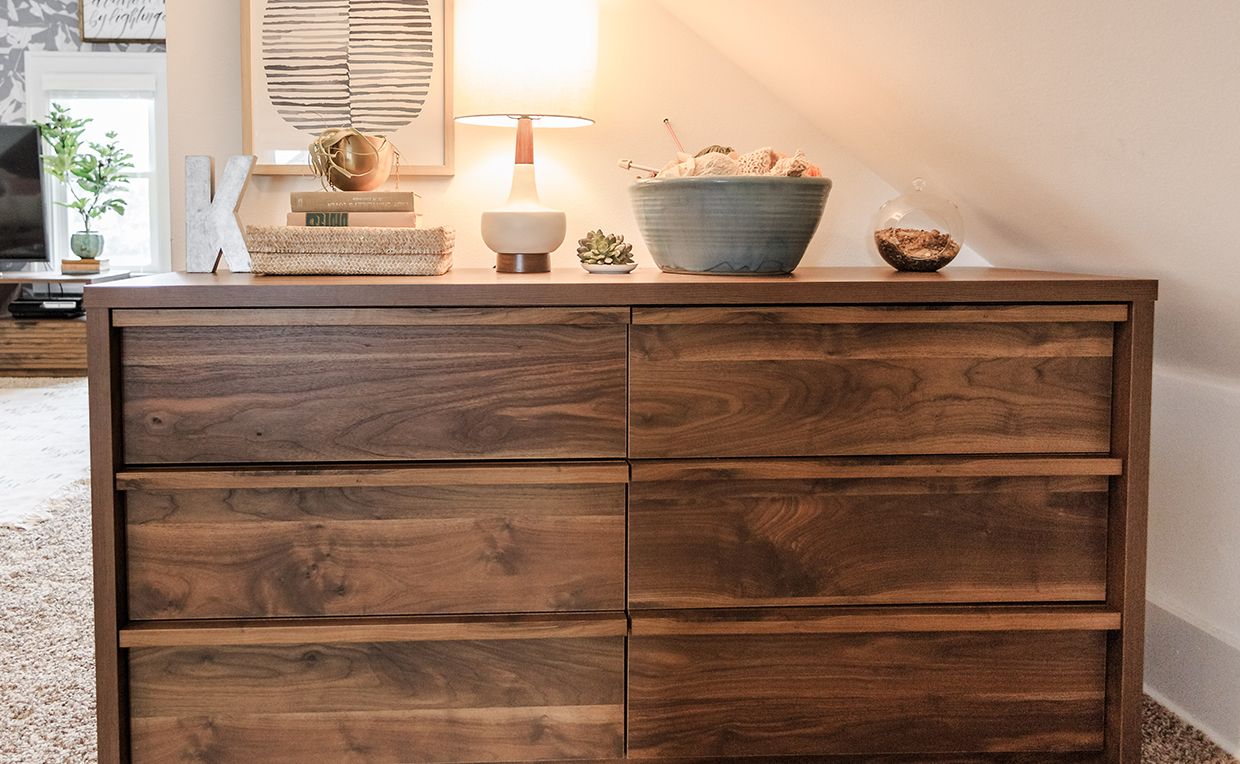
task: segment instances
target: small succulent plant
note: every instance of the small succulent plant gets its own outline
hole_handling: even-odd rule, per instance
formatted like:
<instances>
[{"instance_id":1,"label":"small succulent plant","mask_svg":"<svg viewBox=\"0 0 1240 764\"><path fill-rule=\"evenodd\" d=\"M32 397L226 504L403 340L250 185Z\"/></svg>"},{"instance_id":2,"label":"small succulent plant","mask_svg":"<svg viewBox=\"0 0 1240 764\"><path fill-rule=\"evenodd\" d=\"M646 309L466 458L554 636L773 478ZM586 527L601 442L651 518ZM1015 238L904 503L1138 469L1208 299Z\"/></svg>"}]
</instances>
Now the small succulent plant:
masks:
<instances>
[{"instance_id":1,"label":"small succulent plant","mask_svg":"<svg viewBox=\"0 0 1240 764\"><path fill-rule=\"evenodd\" d=\"M625 244L623 235L604 234L601 229L589 233L578 242L577 254L583 263L600 265L627 264L634 262L631 256L632 244Z\"/></svg>"}]
</instances>

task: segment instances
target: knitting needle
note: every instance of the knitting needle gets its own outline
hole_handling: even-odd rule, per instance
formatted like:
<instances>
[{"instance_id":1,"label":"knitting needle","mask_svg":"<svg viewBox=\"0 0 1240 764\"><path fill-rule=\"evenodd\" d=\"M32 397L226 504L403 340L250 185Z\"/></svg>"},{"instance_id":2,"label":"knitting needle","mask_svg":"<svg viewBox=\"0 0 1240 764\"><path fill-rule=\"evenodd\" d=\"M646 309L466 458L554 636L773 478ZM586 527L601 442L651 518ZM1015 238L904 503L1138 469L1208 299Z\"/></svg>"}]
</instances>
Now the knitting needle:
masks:
<instances>
[{"instance_id":1,"label":"knitting needle","mask_svg":"<svg viewBox=\"0 0 1240 764\"><path fill-rule=\"evenodd\" d=\"M670 119L665 118L663 121L668 130L680 153L685 153L683 148L670 124Z\"/></svg>"},{"instance_id":2,"label":"knitting needle","mask_svg":"<svg viewBox=\"0 0 1240 764\"><path fill-rule=\"evenodd\" d=\"M626 170L631 169L635 169L641 171L655 173L660 171L656 168L648 167L636 164L632 160L620 159L617 163L619 167Z\"/></svg>"}]
</instances>

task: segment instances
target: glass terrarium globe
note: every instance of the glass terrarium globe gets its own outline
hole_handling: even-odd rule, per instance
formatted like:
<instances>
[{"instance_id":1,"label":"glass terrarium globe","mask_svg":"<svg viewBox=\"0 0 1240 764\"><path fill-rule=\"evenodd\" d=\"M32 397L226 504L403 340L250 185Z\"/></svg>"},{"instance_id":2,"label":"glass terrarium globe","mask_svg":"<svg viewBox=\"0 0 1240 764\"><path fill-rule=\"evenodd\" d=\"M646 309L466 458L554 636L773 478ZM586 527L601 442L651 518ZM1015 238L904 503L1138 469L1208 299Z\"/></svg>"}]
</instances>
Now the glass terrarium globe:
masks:
<instances>
[{"instance_id":1,"label":"glass terrarium globe","mask_svg":"<svg viewBox=\"0 0 1240 764\"><path fill-rule=\"evenodd\" d=\"M945 198L926 192L924 179L917 178L905 193L881 206L874 219L873 234L870 240L872 251L897 270L928 272L937 270L947 264L959 253L964 238L963 221L957 207Z\"/></svg>"}]
</instances>

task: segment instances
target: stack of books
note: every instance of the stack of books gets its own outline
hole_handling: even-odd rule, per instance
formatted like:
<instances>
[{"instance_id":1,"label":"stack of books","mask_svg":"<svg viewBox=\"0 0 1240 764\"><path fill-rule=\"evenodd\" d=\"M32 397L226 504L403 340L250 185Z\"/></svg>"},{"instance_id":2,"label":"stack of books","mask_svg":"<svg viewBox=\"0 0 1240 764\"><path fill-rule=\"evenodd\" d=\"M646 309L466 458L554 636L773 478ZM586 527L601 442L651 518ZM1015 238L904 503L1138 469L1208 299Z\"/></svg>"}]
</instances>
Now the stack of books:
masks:
<instances>
[{"instance_id":1,"label":"stack of books","mask_svg":"<svg viewBox=\"0 0 1240 764\"><path fill-rule=\"evenodd\" d=\"M418 195L411 191L300 191L290 193L290 211L285 226L246 226L246 237L254 272L276 275L311 274L361 275L441 275L450 269L455 234L451 227L419 228Z\"/></svg>"},{"instance_id":2,"label":"stack of books","mask_svg":"<svg viewBox=\"0 0 1240 764\"><path fill-rule=\"evenodd\" d=\"M411 191L381 191L359 192L329 191L297 191L290 194L290 210L287 222L288 226L339 226L416 228L421 213L417 209L419 196Z\"/></svg>"},{"instance_id":3,"label":"stack of books","mask_svg":"<svg viewBox=\"0 0 1240 764\"><path fill-rule=\"evenodd\" d=\"M65 275L85 275L98 274L109 269L109 262L108 258L100 258L96 259L61 259L61 273Z\"/></svg>"}]
</instances>

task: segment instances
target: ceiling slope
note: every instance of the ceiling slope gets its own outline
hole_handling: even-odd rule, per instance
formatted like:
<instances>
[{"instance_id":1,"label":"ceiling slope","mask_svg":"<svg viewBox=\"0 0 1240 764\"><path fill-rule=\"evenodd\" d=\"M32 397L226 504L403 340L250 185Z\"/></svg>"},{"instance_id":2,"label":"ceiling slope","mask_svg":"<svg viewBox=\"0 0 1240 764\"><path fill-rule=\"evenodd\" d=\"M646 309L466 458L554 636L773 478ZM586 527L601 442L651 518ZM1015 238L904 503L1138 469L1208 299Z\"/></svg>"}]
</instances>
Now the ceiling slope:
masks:
<instances>
[{"instance_id":1,"label":"ceiling slope","mask_svg":"<svg viewBox=\"0 0 1240 764\"><path fill-rule=\"evenodd\" d=\"M968 244L994 265L1151 276L1161 279L1158 356L1161 362L1232 379L1240 378L1240 253L1235 233L1240 195L1240 5L1229 0L1175 3L1158 0L828 0L658 0L667 10L889 183L903 189L917 175L962 207Z\"/></svg>"}]
</instances>

